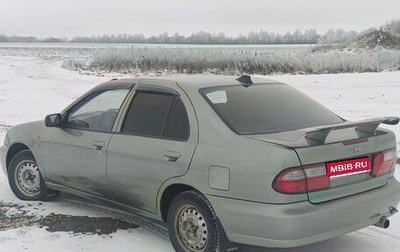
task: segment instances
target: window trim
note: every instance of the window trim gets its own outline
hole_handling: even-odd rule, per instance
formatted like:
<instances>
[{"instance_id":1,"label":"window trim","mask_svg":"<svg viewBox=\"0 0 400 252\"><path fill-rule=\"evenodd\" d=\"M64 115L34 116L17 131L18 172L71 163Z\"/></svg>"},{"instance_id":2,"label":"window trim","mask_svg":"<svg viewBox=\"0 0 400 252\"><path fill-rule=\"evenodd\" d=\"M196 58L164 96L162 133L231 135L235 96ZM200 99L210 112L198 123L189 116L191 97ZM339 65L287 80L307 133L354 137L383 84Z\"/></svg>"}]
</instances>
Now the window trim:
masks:
<instances>
[{"instance_id":1,"label":"window trim","mask_svg":"<svg viewBox=\"0 0 400 252\"><path fill-rule=\"evenodd\" d=\"M140 84L136 90L137 91L145 91L157 93L162 93L171 94L176 96L180 96L180 94L175 90L167 87L163 87L154 85L146 84Z\"/></svg>"}]
</instances>

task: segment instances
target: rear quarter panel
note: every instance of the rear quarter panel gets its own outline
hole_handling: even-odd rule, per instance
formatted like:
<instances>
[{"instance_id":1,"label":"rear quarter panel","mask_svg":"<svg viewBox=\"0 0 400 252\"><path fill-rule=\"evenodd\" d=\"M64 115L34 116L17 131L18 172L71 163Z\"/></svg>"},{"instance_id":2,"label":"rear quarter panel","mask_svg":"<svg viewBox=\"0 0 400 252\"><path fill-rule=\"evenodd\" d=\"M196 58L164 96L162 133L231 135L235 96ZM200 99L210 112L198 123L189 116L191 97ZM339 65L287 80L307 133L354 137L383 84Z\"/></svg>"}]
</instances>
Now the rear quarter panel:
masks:
<instances>
[{"instance_id":1,"label":"rear quarter panel","mask_svg":"<svg viewBox=\"0 0 400 252\"><path fill-rule=\"evenodd\" d=\"M291 149L277 145L251 139L238 135L231 131L213 110L196 89L189 89L187 92L191 100L196 111L199 131L199 142L195 152L189 169L185 177L179 178L179 182L195 187L203 193L206 194L258 202L273 203L283 203L303 201L307 200L307 195L283 195L273 190L272 183L276 175L283 169L300 165L299 160L295 152ZM211 188L209 184L210 180L210 166L226 168L229 172L229 188L226 190Z\"/></svg>"}]
</instances>

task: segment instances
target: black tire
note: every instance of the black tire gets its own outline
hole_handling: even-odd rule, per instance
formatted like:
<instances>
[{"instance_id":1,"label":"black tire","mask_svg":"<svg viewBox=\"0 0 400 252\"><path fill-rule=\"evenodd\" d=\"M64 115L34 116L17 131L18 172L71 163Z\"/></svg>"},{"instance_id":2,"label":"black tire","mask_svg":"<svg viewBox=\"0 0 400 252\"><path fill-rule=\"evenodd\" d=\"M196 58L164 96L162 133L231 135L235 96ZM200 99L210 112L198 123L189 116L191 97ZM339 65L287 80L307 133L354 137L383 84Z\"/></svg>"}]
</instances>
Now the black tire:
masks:
<instances>
[{"instance_id":1,"label":"black tire","mask_svg":"<svg viewBox=\"0 0 400 252\"><path fill-rule=\"evenodd\" d=\"M16 154L12 159L9 166L8 173L8 180L11 188L13 192L19 199L31 201L40 200L46 201L50 200L59 195L59 192L48 189L45 185L42 177L40 173L39 168L33 155L30 150L25 150Z\"/></svg>"},{"instance_id":2,"label":"black tire","mask_svg":"<svg viewBox=\"0 0 400 252\"><path fill-rule=\"evenodd\" d=\"M170 239L172 244L176 251L183 252L209 252L220 251L221 243L224 239L220 239L222 234L221 230L218 229L218 224L216 215L210 203L204 195L196 191L186 191L179 194L173 199L169 208L167 221Z\"/></svg>"}]
</instances>

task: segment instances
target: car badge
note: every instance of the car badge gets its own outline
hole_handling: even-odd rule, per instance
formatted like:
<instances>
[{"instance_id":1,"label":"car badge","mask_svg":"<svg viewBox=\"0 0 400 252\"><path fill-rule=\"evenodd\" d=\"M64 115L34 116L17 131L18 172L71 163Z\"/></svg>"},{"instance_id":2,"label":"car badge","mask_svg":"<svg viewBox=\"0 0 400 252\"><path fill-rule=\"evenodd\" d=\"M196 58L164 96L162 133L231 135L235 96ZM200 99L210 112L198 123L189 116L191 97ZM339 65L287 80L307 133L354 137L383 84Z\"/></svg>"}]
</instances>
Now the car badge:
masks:
<instances>
[{"instance_id":1,"label":"car badge","mask_svg":"<svg viewBox=\"0 0 400 252\"><path fill-rule=\"evenodd\" d=\"M362 150L361 146L357 145L355 145L353 149L355 153L360 153Z\"/></svg>"}]
</instances>

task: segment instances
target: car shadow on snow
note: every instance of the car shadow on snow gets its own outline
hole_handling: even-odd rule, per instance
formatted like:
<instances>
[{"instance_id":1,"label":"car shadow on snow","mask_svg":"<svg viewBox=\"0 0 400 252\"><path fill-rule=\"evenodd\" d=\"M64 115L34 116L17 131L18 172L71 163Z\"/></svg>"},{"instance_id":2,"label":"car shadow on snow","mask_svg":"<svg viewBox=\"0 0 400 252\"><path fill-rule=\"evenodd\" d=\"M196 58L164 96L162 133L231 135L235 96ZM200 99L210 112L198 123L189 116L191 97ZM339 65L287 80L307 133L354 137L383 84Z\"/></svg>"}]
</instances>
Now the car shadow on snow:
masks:
<instances>
[{"instance_id":1,"label":"car shadow on snow","mask_svg":"<svg viewBox=\"0 0 400 252\"><path fill-rule=\"evenodd\" d=\"M242 246L242 251L245 252L316 252L327 251L332 252L355 251L371 252L388 251L398 251L398 249L400 244L399 240L391 242L386 241L362 231L358 231L325 241L309 245L294 248L284 249L271 249L259 247L249 246Z\"/></svg>"}]
</instances>

